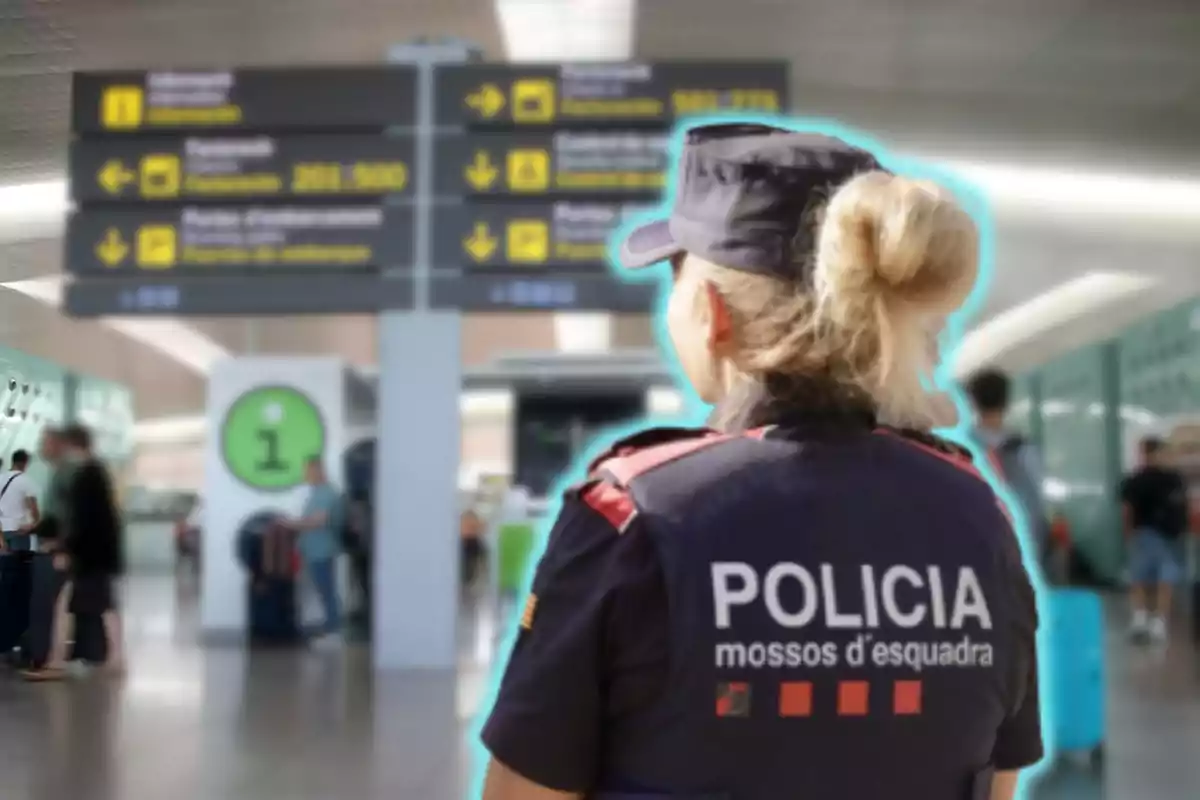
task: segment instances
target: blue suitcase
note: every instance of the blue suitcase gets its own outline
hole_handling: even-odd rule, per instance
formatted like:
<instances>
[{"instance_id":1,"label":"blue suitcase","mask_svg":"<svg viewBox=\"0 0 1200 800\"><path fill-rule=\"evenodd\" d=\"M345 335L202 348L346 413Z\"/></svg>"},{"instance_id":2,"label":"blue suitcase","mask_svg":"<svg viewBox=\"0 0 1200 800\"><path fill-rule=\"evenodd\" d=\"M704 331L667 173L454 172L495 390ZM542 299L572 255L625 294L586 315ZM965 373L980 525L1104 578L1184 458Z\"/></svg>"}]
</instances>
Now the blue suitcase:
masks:
<instances>
[{"instance_id":1,"label":"blue suitcase","mask_svg":"<svg viewBox=\"0 0 1200 800\"><path fill-rule=\"evenodd\" d=\"M1088 755L1094 767L1102 765L1106 735L1105 681L1105 623L1101 599L1097 593L1084 589L1057 589L1048 590L1045 604L1049 663L1050 685L1043 692L1043 701L1049 703L1051 744L1058 755Z\"/></svg>"}]
</instances>

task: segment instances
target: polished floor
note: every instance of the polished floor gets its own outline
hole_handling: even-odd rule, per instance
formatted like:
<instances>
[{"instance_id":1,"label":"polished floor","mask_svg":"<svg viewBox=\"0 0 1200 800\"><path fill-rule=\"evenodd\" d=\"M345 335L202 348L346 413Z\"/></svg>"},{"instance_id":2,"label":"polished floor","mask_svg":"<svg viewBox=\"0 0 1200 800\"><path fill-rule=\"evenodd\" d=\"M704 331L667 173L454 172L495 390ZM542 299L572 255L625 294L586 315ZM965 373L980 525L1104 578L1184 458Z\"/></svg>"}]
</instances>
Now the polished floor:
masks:
<instances>
[{"instance_id":1,"label":"polished floor","mask_svg":"<svg viewBox=\"0 0 1200 800\"><path fill-rule=\"evenodd\" d=\"M464 735L485 683L493 629L487 618L464 628L460 676L429 675L371 681L365 651L351 647L346 653L254 653L197 647L192 589L167 577L132 579L126 587L132 670L122 683L94 677L57 685L30 686L0 675L0 800L445 800L464 798L472 751ZM1106 774L1102 782L1085 767L1068 767L1043 777L1031 796L1042 800L1195 800L1200 797L1200 660L1183 641L1164 650L1130 648L1115 625L1110 640L1110 736Z\"/></svg>"}]
</instances>

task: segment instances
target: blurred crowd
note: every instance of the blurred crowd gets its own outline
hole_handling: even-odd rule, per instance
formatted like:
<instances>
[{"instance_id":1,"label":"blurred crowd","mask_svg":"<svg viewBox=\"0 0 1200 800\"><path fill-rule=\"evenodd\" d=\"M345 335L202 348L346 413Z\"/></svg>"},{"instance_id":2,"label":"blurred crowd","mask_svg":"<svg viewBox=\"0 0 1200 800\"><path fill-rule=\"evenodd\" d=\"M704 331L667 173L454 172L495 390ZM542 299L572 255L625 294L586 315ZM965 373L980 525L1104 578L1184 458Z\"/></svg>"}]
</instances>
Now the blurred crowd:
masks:
<instances>
[{"instance_id":1,"label":"blurred crowd","mask_svg":"<svg viewBox=\"0 0 1200 800\"><path fill-rule=\"evenodd\" d=\"M115 487L108 468L94 453L92 432L82 424L44 430L38 454L47 468L46 486L37 486L28 472L34 456L21 449L11 454L9 470L0 475L0 527L3 533L0 557L0 649L23 670L22 675L29 681L56 681L75 673L72 665L95 664L112 674L122 674L125 667L122 627L118 601L117 582L124 569L123 534Z\"/></svg>"}]
</instances>

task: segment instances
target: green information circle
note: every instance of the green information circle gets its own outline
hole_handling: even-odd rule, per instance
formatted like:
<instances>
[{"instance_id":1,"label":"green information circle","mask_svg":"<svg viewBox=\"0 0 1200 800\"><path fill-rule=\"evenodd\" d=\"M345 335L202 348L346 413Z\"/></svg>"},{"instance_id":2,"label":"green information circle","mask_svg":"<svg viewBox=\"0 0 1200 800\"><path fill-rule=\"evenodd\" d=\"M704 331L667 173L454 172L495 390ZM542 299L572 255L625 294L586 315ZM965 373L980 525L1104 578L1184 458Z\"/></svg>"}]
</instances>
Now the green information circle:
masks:
<instances>
[{"instance_id":1,"label":"green information circle","mask_svg":"<svg viewBox=\"0 0 1200 800\"><path fill-rule=\"evenodd\" d=\"M221 445L224 462L231 473L243 483L252 488L265 491L284 491L304 482L305 463L312 457L323 455L325 443L325 428L319 409L305 394L291 387L269 386L253 389L243 394L231 405L225 416L221 430Z\"/></svg>"}]
</instances>

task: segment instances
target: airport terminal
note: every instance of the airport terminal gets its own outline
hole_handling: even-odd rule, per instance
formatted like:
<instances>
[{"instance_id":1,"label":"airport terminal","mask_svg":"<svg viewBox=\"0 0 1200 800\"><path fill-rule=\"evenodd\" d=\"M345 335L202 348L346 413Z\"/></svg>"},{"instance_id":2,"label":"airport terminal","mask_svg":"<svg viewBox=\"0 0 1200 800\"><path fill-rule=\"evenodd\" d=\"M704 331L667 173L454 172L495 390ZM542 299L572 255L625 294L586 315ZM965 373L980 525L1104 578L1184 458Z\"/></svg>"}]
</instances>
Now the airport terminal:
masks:
<instances>
[{"instance_id":1,"label":"airport terminal","mask_svg":"<svg viewBox=\"0 0 1200 800\"><path fill-rule=\"evenodd\" d=\"M680 350L674 299L693 254L687 194L706 180L759 184L790 168L834 174L847 136L892 177L919 168L946 182L972 215L981 267L964 311L942 334L937 380L959 393L957 432L1021 529L1025 563L1036 577L1043 759L1024 774L1016 796L1048 800L1189 800L1200 796L1200 571L1200 235L1200 6L1073 0L1022 3L615 0L214 0L0 1L0 651L0 798L7 800L478 798L488 755L479 737L498 690L510 653L552 617L553 594L529 583L566 497L593 497L592 458L642 506L587 500L630 541L650 508L611 465L644 445L605 450L633 426L701 427L708 409ZM757 674L779 674L778 716L842 742L846 718L882 714L852 669L871 665L895 685L889 726L937 707L936 676L989 668L1009 657L987 637L1004 622L983 568L876 562L858 551L851 571L789 557L751 565L726 553L711 564L716 640L699 648L720 676L715 722L766 726ZM808 161L762 172L759 162L708 170L690 127L773 124L787 118ZM486 800L763 797L754 791L550 786L524 774L513 789L490 783ZM620 237L667 204L676 248L638 277L619 273ZM723 252L733 261L768 224L769 203L743 200L724 215L751 219ZM1161 527L1146 522L1148 472L1174 480ZM111 527L113 560L100 582L84 568ZM921 452L958 464L959 448L921 434ZM837 669L836 720L821 721L823 682ZM961 797L1004 799L998 779ZM749 432L772 448L770 424ZM801 202L806 226L826 219Z\"/></svg>"}]
</instances>

